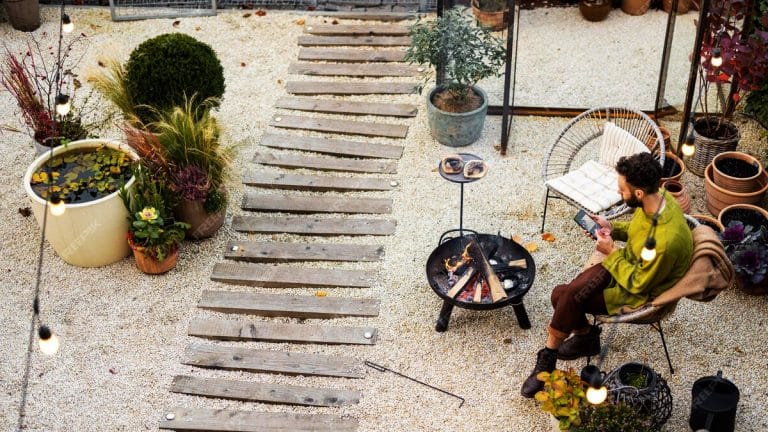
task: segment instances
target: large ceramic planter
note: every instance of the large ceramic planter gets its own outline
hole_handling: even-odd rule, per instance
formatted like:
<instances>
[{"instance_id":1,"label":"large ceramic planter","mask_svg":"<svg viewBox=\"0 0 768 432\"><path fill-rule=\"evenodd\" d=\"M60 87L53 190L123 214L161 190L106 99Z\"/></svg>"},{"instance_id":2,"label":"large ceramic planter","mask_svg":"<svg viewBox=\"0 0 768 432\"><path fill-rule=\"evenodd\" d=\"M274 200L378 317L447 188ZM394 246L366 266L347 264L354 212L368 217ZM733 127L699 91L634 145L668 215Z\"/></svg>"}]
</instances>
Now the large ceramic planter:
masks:
<instances>
[{"instance_id":1,"label":"large ceramic planter","mask_svg":"<svg viewBox=\"0 0 768 432\"><path fill-rule=\"evenodd\" d=\"M123 259L131 252L124 235L128 230L128 214L117 191L97 200L83 203L66 204L66 211L60 216L48 215L46 223L45 236L57 254L67 263L83 267L95 267L107 265ZM127 145L115 141L100 139L91 139L73 142L53 149L53 157L69 152L93 149L101 145L127 153L133 160L138 160L136 153ZM47 161L51 154L46 153L35 160L26 171L23 181L23 186L31 203L31 208L41 228L46 201L33 192L30 182L33 173ZM132 188L135 179L131 178L126 185L127 191Z\"/></svg>"},{"instance_id":2,"label":"large ceramic planter","mask_svg":"<svg viewBox=\"0 0 768 432\"><path fill-rule=\"evenodd\" d=\"M716 218L706 215L699 214L690 215L695 219L701 224L705 225L713 229L717 233L723 233L724 228L720 222Z\"/></svg>"},{"instance_id":3,"label":"large ceramic planter","mask_svg":"<svg viewBox=\"0 0 768 432\"><path fill-rule=\"evenodd\" d=\"M9 21L12 27L17 30L29 32L36 30L40 25L40 9L38 0L3 0Z\"/></svg>"},{"instance_id":4,"label":"large ceramic planter","mask_svg":"<svg viewBox=\"0 0 768 432\"><path fill-rule=\"evenodd\" d=\"M493 12L489 12L479 9L477 0L472 0L471 5L472 11L477 20L484 26L489 28L493 31L500 31L504 29L505 25L505 19L504 19L506 12L505 10Z\"/></svg>"},{"instance_id":5,"label":"large ceramic planter","mask_svg":"<svg viewBox=\"0 0 768 432\"><path fill-rule=\"evenodd\" d=\"M745 153L736 151L734 152L724 152L719 154L714 157L712 162L713 168L713 181L719 186L732 191L746 193L752 192L760 188L759 180L762 174L763 168L762 164L757 158ZM742 177L727 174L721 170L722 166L730 162L739 164L750 167L755 171L754 175Z\"/></svg>"},{"instance_id":6,"label":"large ceramic planter","mask_svg":"<svg viewBox=\"0 0 768 432\"><path fill-rule=\"evenodd\" d=\"M694 138L695 152L686 163L689 170L694 174L700 177L704 176L704 171L714 158L718 154L728 151L734 151L738 144L740 137L737 127L732 123L725 121L722 122L722 128L729 133L730 138L724 139L718 139L710 138L702 134L706 126L707 122L705 118L700 118L695 121L693 131ZM717 122L716 118L712 117L709 122Z\"/></svg>"},{"instance_id":7,"label":"large ceramic planter","mask_svg":"<svg viewBox=\"0 0 768 432\"><path fill-rule=\"evenodd\" d=\"M622 0L621 4L621 8L624 13L635 16L642 15L646 13L649 8L651 1L649 0Z\"/></svg>"},{"instance_id":8,"label":"large ceramic planter","mask_svg":"<svg viewBox=\"0 0 768 432\"><path fill-rule=\"evenodd\" d=\"M735 212L740 211L755 212L754 218L759 220L761 215L764 222L762 223L768 223L768 211L756 205L746 204L735 204L722 209L718 217L718 221L722 226L727 227L730 222L737 219L743 222L750 222L741 219L734 215Z\"/></svg>"},{"instance_id":9,"label":"large ceramic planter","mask_svg":"<svg viewBox=\"0 0 768 432\"><path fill-rule=\"evenodd\" d=\"M432 102L434 95L444 89L441 87L436 87L431 90L427 96L427 113L430 130L431 135L440 143L452 147L460 147L470 145L479 139L482 132L488 106L488 99L486 93L481 89L477 87L472 87L473 91L483 99L482 105L478 108L472 111L463 113L455 113L443 111L437 108Z\"/></svg>"},{"instance_id":10,"label":"large ceramic planter","mask_svg":"<svg viewBox=\"0 0 768 432\"><path fill-rule=\"evenodd\" d=\"M612 8L612 2L608 0L581 0L579 4L579 9L583 17L587 20L593 22L601 21L607 18Z\"/></svg>"},{"instance_id":11,"label":"large ceramic planter","mask_svg":"<svg viewBox=\"0 0 768 432\"><path fill-rule=\"evenodd\" d=\"M183 199L174 210L175 216L177 220L190 224L190 228L187 231L187 237L194 239L201 239L213 236L223 224L226 212L226 207L217 213L209 214L205 211L203 204L204 200L194 201Z\"/></svg>"},{"instance_id":12,"label":"large ceramic planter","mask_svg":"<svg viewBox=\"0 0 768 432\"><path fill-rule=\"evenodd\" d=\"M705 182L705 197L708 210L714 215L718 216L721 210L730 205L735 204L750 204L759 205L763 199L768 189L768 175L764 169L759 179L760 189L754 192L746 193L733 192L719 186L714 183L713 172L713 167L711 163L706 169L704 178Z\"/></svg>"}]
</instances>

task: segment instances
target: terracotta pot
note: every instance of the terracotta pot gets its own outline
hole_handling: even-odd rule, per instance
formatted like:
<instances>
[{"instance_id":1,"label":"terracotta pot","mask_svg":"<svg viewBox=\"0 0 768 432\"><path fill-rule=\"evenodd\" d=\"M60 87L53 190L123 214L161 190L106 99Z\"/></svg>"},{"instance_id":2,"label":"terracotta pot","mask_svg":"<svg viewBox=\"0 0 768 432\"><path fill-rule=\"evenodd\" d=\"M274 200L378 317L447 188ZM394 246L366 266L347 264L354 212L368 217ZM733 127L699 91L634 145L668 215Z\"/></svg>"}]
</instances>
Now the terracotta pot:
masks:
<instances>
[{"instance_id":1,"label":"terracotta pot","mask_svg":"<svg viewBox=\"0 0 768 432\"><path fill-rule=\"evenodd\" d=\"M645 14L649 8L650 4L650 0L622 0L621 5L622 11L630 15L636 16ZM665 136L665 143L667 139Z\"/></svg>"},{"instance_id":2,"label":"terracotta pot","mask_svg":"<svg viewBox=\"0 0 768 432\"><path fill-rule=\"evenodd\" d=\"M677 201L684 213L689 213L691 208L690 196L687 189L684 184L678 181L674 180L668 180L662 184L662 187Z\"/></svg>"},{"instance_id":3,"label":"terracotta pot","mask_svg":"<svg viewBox=\"0 0 768 432\"><path fill-rule=\"evenodd\" d=\"M690 8L690 0L678 0L677 14L684 14L688 12ZM662 0L662 7L665 12L669 13L672 9L672 0Z\"/></svg>"},{"instance_id":4,"label":"terracotta pot","mask_svg":"<svg viewBox=\"0 0 768 432\"><path fill-rule=\"evenodd\" d=\"M682 176L686 170L686 166L683 160L679 158L672 151L666 151L665 154L665 167L672 163L676 164L680 170L677 174L672 175L669 177L662 177L661 182L663 183L666 181L672 180L679 181ZM662 175L666 175L675 171L673 170L671 171L665 168Z\"/></svg>"},{"instance_id":5,"label":"terracotta pot","mask_svg":"<svg viewBox=\"0 0 768 432\"><path fill-rule=\"evenodd\" d=\"M733 204L760 204L763 199L768 188L768 175L764 169L759 180L760 189L754 192L746 193L733 192L723 188L715 184L713 178L713 167L710 163L704 172L706 200L708 210L714 215L718 216L723 208Z\"/></svg>"},{"instance_id":6,"label":"terracotta pot","mask_svg":"<svg viewBox=\"0 0 768 432\"><path fill-rule=\"evenodd\" d=\"M765 220L768 221L768 211L756 205L748 204L733 204L721 210L720 214L718 216L718 221L723 227L727 226L730 222L732 218L728 216L729 211L739 209L744 210L748 210L762 215Z\"/></svg>"},{"instance_id":7,"label":"terracotta pot","mask_svg":"<svg viewBox=\"0 0 768 432\"><path fill-rule=\"evenodd\" d=\"M713 171L713 181L719 186L734 192L750 193L760 188L759 178L760 179L763 171L763 167L760 161L756 158L748 154L736 151L731 152L724 152L717 155L712 159ZM752 176L740 178L726 174L718 169L718 163L726 159L733 159L743 161L752 166L757 168L757 173Z\"/></svg>"},{"instance_id":8,"label":"terracotta pot","mask_svg":"<svg viewBox=\"0 0 768 432\"><path fill-rule=\"evenodd\" d=\"M645 142L648 148L654 155L658 153L658 148L656 145L657 138L655 134L651 133L648 137ZM668 152L671 150L670 145L670 137L671 135L669 129L663 126L659 125L659 128L662 134L665 146L665 150Z\"/></svg>"},{"instance_id":9,"label":"terracotta pot","mask_svg":"<svg viewBox=\"0 0 768 432\"><path fill-rule=\"evenodd\" d=\"M176 267L179 250L178 246L161 261L158 261L148 254L147 255L146 250L144 247L136 245L129 239L129 244L133 252L137 267L143 272L147 274L162 274L167 272Z\"/></svg>"},{"instance_id":10,"label":"terracotta pot","mask_svg":"<svg viewBox=\"0 0 768 432\"><path fill-rule=\"evenodd\" d=\"M713 217L701 214L690 215L697 220L702 224L708 226L718 233L722 233L724 229L723 225L719 221L719 220Z\"/></svg>"},{"instance_id":11,"label":"terracotta pot","mask_svg":"<svg viewBox=\"0 0 768 432\"><path fill-rule=\"evenodd\" d=\"M586 20L594 22L601 21L607 18L612 8L611 1L605 0L597 0L597 2L593 1L581 0L579 4L579 9L582 15Z\"/></svg>"},{"instance_id":12,"label":"terracotta pot","mask_svg":"<svg viewBox=\"0 0 768 432\"><path fill-rule=\"evenodd\" d=\"M479 9L477 0L472 0L471 5L472 11L474 15L481 24L486 27L490 27L492 31L502 31L505 27L505 14L507 13L507 9L501 11L489 12Z\"/></svg>"},{"instance_id":13,"label":"terracotta pot","mask_svg":"<svg viewBox=\"0 0 768 432\"><path fill-rule=\"evenodd\" d=\"M191 225L187 232L187 237L194 239L201 239L213 236L222 225L226 212L226 208L214 214L208 214L205 210L203 205L204 201L191 201L183 199L174 210L176 219Z\"/></svg>"}]
</instances>

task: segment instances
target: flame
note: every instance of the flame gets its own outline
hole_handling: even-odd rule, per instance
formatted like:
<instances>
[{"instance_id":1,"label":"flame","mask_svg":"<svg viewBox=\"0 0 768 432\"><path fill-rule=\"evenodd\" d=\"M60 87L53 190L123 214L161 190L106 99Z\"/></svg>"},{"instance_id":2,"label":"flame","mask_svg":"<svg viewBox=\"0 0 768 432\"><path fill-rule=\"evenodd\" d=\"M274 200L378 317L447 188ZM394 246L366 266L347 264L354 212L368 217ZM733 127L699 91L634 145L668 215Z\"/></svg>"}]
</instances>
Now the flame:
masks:
<instances>
[{"instance_id":1,"label":"flame","mask_svg":"<svg viewBox=\"0 0 768 432\"><path fill-rule=\"evenodd\" d=\"M448 272L455 272L459 268L472 260L468 252L469 246L466 246L462 253L458 259L453 256L445 259L443 264Z\"/></svg>"}]
</instances>

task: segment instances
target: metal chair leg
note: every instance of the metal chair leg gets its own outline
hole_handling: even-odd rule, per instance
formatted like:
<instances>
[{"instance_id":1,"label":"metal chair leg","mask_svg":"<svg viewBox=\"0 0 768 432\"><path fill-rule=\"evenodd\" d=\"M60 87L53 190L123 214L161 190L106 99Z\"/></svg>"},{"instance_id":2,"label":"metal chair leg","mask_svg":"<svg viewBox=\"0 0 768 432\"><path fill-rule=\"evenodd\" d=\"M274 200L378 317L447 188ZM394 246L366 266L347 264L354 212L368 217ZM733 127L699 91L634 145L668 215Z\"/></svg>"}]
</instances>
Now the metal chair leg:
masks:
<instances>
[{"instance_id":1,"label":"metal chair leg","mask_svg":"<svg viewBox=\"0 0 768 432\"><path fill-rule=\"evenodd\" d=\"M658 321L655 326L655 327L659 332L666 357L668 364L670 372L670 374L674 374L674 370L671 361L667 346L664 335L661 325L660 321Z\"/></svg>"},{"instance_id":2,"label":"metal chair leg","mask_svg":"<svg viewBox=\"0 0 768 432\"><path fill-rule=\"evenodd\" d=\"M547 212L548 202L549 197L550 197L548 189L547 189L545 197L544 209L540 233L543 233L544 231L545 224Z\"/></svg>"}]
</instances>

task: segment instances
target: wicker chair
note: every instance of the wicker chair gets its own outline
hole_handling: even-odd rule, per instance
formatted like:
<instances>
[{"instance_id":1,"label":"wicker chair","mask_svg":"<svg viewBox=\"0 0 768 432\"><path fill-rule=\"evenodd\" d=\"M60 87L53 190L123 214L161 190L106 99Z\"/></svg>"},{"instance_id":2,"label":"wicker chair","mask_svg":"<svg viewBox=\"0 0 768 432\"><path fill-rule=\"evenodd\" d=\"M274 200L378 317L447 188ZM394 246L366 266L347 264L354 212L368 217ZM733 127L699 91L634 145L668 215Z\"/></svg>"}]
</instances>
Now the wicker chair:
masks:
<instances>
[{"instance_id":1,"label":"wicker chair","mask_svg":"<svg viewBox=\"0 0 768 432\"><path fill-rule=\"evenodd\" d=\"M602 137L607 123L611 122L647 146L663 167L664 163L665 143L659 128L644 112L628 108L603 107L589 110L572 119L560 133L555 141L547 151L544 162L542 172L547 190L545 199L541 230L543 233L545 223L549 198L559 198L578 208L602 215L609 219L617 217L631 210L622 203L617 193L618 199L597 211L576 198L556 189L552 184L569 174L585 169L587 162L597 160ZM592 176L598 179L604 177L605 172ZM603 168L613 173L613 166Z\"/></svg>"}]
</instances>

